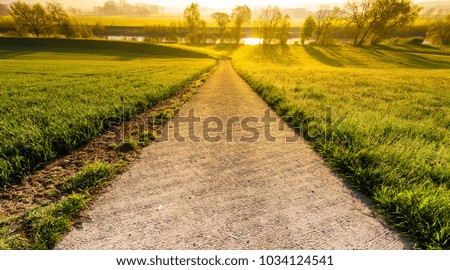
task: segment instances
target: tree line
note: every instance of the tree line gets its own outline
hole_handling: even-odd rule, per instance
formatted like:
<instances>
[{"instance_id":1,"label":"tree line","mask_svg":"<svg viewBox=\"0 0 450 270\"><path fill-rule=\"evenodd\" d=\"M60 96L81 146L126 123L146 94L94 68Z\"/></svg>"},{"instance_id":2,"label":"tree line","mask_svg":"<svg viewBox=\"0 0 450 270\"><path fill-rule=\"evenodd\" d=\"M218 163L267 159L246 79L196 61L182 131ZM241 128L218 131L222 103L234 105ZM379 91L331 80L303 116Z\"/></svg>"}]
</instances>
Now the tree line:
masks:
<instances>
[{"instance_id":1,"label":"tree line","mask_svg":"<svg viewBox=\"0 0 450 270\"><path fill-rule=\"evenodd\" d=\"M419 16L422 7L413 4L412 0L349 0L345 5L343 9L337 7L331 8L323 6L312 16L307 17L302 26L300 36L302 45L309 40L313 40L314 44L328 45L333 43L333 34L339 29L346 32L354 46L371 45L377 44L397 31L402 28L413 23ZM449 44L450 19L450 15L445 19L440 19L430 24L428 28L427 37L431 43L440 44Z\"/></svg>"},{"instance_id":2,"label":"tree line","mask_svg":"<svg viewBox=\"0 0 450 270\"><path fill-rule=\"evenodd\" d=\"M27 34L34 34L36 37L45 36L63 35L67 38L84 38L93 37L93 28L85 24L79 23L68 15L59 2L51 2L44 6L41 3L29 4L19 1L12 3L9 7L9 13L14 21L15 30L22 35Z\"/></svg>"},{"instance_id":3,"label":"tree line","mask_svg":"<svg viewBox=\"0 0 450 270\"><path fill-rule=\"evenodd\" d=\"M316 14L307 18L303 24L301 35L301 39L302 43L309 39L314 38L314 43L317 44L327 45L333 42L331 33L334 32L337 26L345 25L345 31L350 34L353 45L358 46L369 44L375 44L381 39L399 28L412 23L418 18L421 7L413 4L411 0L349 0L346 4L343 9L335 7L331 9L323 5Z\"/></svg>"},{"instance_id":4,"label":"tree line","mask_svg":"<svg viewBox=\"0 0 450 270\"><path fill-rule=\"evenodd\" d=\"M119 15L142 16L149 16L157 14L160 14L164 12L164 8L160 6L156 5L150 5L141 3L133 4L128 3L124 0L120 0L117 2L110 0L104 2L103 6L98 6L94 7L94 13L96 14L110 16Z\"/></svg>"},{"instance_id":5,"label":"tree line","mask_svg":"<svg viewBox=\"0 0 450 270\"><path fill-rule=\"evenodd\" d=\"M252 10L246 5L239 5L234 8L230 14L223 12L212 13L211 17L218 26L216 35L212 34L206 27L206 22L201 19L199 5L196 3L192 3L185 9L184 14L185 23L189 31L187 38L193 43L198 43L202 42L206 39L219 39L221 43L235 43L239 44L242 38L243 32L243 27L250 24L252 20ZM259 16L253 21L255 25L263 44L276 44L274 43L286 44L289 38L289 34L291 30L291 22L289 14L284 15L277 6L268 6L260 10Z\"/></svg>"},{"instance_id":6,"label":"tree line","mask_svg":"<svg viewBox=\"0 0 450 270\"><path fill-rule=\"evenodd\" d=\"M301 44L311 43L318 45L328 45L335 44L336 40L346 40L355 46L369 45L376 44L398 32L406 26L411 26L418 17L422 8L409 0L349 0L343 8L335 7L321 6L315 14L306 18L301 26L300 37ZM183 37L185 42L196 43L240 43L243 35L243 27L250 27L253 31L253 35L257 35L262 44L286 44L292 36L292 28L290 16L284 13L276 6L268 6L254 12L246 5L238 5L230 13L220 12L212 13L211 18L217 27L207 27L207 22L201 18L199 3L192 3L183 11L183 22L173 22L168 26L156 25L143 27L142 32L150 42L179 42ZM5 5L0 5L0 12L9 12L14 22L7 21L0 18L0 31L12 27L21 34L31 34L37 36L53 36L58 35L70 38L86 38L94 36L107 36L105 27L99 22L92 26L80 23L70 17L60 4L56 2L51 2L44 6L39 3L29 4L20 1L10 4L9 8ZM450 44L450 15L427 25L427 37L430 42L436 44ZM131 5L122 0L117 3L113 1L106 1L104 7L113 3L120 12L133 12L139 5Z\"/></svg>"},{"instance_id":7,"label":"tree line","mask_svg":"<svg viewBox=\"0 0 450 270\"><path fill-rule=\"evenodd\" d=\"M242 28L245 24L250 22L252 14L251 15L251 10L246 4L241 6L236 6L232 11L230 15L223 12L218 12L211 15L217 24L219 30L219 34L221 42L234 40L234 42L239 43L242 37ZM208 33L205 21L201 19L199 3L191 3L183 12L185 26L188 31L186 38L192 43L202 43L208 35ZM227 27L231 24L231 27Z\"/></svg>"}]
</instances>

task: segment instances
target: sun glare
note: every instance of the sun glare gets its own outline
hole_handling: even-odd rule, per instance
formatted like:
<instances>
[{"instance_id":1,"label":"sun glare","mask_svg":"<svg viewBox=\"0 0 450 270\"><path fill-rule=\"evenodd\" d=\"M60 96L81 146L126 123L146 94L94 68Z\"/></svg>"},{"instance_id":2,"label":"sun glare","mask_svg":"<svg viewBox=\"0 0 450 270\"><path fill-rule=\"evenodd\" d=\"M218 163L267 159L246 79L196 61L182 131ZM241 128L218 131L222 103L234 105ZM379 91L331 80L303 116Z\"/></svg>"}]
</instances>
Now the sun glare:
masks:
<instances>
[{"instance_id":1,"label":"sun glare","mask_svg":"<svg viewBox=\"0 0 450 270\"><path fill-rule=\"evenodd\" d=\"M243 40L243 44L247 45L251 45L253 46L258 45L262 43L262 40L259 38L244 38Z\"/></svg>"}]
</instances>

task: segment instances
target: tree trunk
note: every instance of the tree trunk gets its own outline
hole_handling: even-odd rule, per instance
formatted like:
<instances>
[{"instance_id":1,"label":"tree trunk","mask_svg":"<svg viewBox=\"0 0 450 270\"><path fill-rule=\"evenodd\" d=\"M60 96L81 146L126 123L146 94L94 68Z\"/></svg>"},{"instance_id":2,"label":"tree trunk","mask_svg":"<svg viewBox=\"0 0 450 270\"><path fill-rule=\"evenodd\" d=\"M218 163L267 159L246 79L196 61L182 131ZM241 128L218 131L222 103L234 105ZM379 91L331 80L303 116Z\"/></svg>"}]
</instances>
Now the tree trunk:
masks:
<instances>
[{"instance_id":1,"label":"tree trunk","mask_svg":"<svg viewBox=\"0 0 450 270\"><path fill-rule=\"evenodd\" d=\"M364 41L371 29L373 25L373 23L371 23L367 29L359 42L358 42L357 46L362 46L364 42Z\"/></svg>"},{"instance_id":2,"label":"tree trunk","mask_svg":"<svg viewBox=\"0 0 450 270\"><path fill-rule=\"evenodd\" d=\"M318 28L317 35L317 37L315 41L314 45L318 45L317 44L320 38L322 33L321 34L322 30L322 26L321 28Z\"/></svg>"},{"instance_id":3,"label":"tree trunk","mask_svg":"<svg viewBox=\"0 0 450 270\"><path fill-rule=\"evenodd\" d=\"M358 38L360 34L361 28L360 28L357 26L358 27L356 32L355 33L354 39L353 42L353 46L357 46Z\"/></svg>"}]
</instances>

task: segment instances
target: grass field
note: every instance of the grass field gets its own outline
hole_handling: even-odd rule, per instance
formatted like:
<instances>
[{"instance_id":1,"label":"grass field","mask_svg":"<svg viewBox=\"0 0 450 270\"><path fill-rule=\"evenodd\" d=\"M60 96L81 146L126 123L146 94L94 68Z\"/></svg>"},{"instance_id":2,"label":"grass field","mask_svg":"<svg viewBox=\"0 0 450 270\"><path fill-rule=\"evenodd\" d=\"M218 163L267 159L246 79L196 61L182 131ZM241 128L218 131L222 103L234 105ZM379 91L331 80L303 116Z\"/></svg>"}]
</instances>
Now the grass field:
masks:
<instances>
[{"instance_id":1,"label":"grass field","mask_svg":"<svg viewBox=\"0 0 450 270\"><path fill-rule=\"evenodd\" d=\"M359 189L372 197L380 211L398 228L414 239L419 248L434 249L450 249L450 48L425 46L415 47L378 47L358 48L338 46L334 47L255 47L243 46L233 54L233 65L245 79L281 116L288 116L292 126L299 127L305 137L333 168L347 178ZM347 116L339 127L327 124L327 113L326 107L331 107L335 122L340 116Z\"/></svg>"},{"instance_id":2,"label":"grass field","mask_svg":"<svg viewBox=\"0 0 450 270\"><path fill-rule=\"evenodd\" d=\"M161 15L146 17L141 17L119 16L78 16L74 18L81 23L85 23L89 25L94 25L98 22L102 22L103 26L121 26L138 27L148 25L164 25L168 26L172 23L176 23L183 20L182 14L168 14L163 16Z\"/></svg>"},{"instance_id":3,"label":"grass field","mask_svg":"<svg viewBox=\"0 0 450 270\"><path fill-rule=\"evenodd\" d=\"M282 116L303 135L334 169L374 200L377 207L391 223L414 240L418 248L431 249L450 249L450 46L387 46L359 48L340 46L321 47L297 46L175 45L168 47L139 43L81 40L0 38L0 101L0 184L4 186L18 181L29 172L95 137L103 130L102 118L121 116L123 108L129 108L136 113L154 105L170 96L200 73L214 65L215 61L207 57L204 53L219 58L232 57L233 65L245 80ZM25 220L36 235L44 239L32 239L32 248L47 248L59 240L60 233L50 237L46 235L49 220L58 220L61 233L68 228L72 215L76 215L87 205L87 199L75 195L58 204L28 211ZM86 183L91 174L99 174L106 182L113 174L112 169L101 164L86 169L84 173L67 180L67 190L71 192ZM342 116L346 116L339 126L329 125ZM64 212L63 218L54 218L55 213ZM8 235L9 230L0 229L0 235ZM334 120L329 119L331 109ZM73 209L66 213L60 209ZM185 47L193 51L179 50Z\"/></svg>"},{"instance_id":4,"label":"grass field","mask_svg":"<svg viewBox=\"0 0 450 270\"><path fill-rule=\"evenodd\" d=\"M120 116L124 108L129 108L135 113L142 111L169 97L199 74L214 65L215 61L201 54L154 45L104 41L43 39L28 39L0 38L0 65L2 70L0 77L0 175L0 186L18 181L29 172L40 166L86 142L103 131L102 120L108 117Z\"/></svg>"}]
</instances>

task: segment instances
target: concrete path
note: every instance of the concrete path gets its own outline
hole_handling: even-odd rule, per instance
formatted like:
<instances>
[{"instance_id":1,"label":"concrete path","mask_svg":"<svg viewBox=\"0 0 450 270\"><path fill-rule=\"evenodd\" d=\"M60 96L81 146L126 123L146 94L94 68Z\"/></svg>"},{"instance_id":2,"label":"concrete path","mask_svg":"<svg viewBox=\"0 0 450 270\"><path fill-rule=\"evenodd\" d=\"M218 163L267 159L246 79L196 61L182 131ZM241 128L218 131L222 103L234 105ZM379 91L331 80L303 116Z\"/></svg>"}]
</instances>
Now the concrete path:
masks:
<instances>
[{"instance_id":1,"label":"concrete path","mask_svg":"<svg viewBox=\"0 0 450 270\"><path fill-rule=\"evenodd\" d=\"M341 179L334 175L317 154L300 138L294 143L286 143L284 139L295 135L285 124L272 124L270 130L275 142L263 134L268 134L267 125L262 122L267 106L235 72L228 61L222 61L214 74L196 96L182 108L180 115L169 124L169 141L155 143L143 150L142 157L99 198L88 214L89 218L81 228L76 228L58 245L57 249L403 249L409 247L396 233L386 228L361 199L346 187ZM194 110L201 123L188 125L185 118ZM175 138L200 136L200 143L189 140L181 143ZM209 138L203 135L205 126L220 132L209 132ZM259 139L249 138L260 133Z\"/></svg>"}]
</instances>

